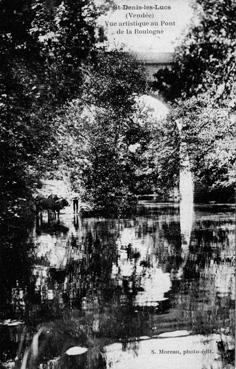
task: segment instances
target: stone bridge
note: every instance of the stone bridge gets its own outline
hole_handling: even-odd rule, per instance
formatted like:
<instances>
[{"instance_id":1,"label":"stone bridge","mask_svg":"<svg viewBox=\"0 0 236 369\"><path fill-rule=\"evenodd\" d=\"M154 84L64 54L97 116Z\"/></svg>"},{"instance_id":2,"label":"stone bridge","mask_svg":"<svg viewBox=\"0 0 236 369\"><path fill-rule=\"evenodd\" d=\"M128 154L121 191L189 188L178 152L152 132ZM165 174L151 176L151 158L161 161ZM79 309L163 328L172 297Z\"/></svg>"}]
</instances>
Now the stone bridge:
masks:
<instances>
[{"instance_id":1,"label":"stone bridge","mask_svg":"<svg viewBox=\"0 0 236 369\"><path fill-rule=\"evenodd\" d=\"M138 60L144 63L146 72L147 79L152 82L154 79L153 75L159 70L163 68L166 68L171 69L171 66L173 62L173 56L174 54L170 52L143 52L139 51L134 53L137 59Z\"/></svg>"}]
</instances>

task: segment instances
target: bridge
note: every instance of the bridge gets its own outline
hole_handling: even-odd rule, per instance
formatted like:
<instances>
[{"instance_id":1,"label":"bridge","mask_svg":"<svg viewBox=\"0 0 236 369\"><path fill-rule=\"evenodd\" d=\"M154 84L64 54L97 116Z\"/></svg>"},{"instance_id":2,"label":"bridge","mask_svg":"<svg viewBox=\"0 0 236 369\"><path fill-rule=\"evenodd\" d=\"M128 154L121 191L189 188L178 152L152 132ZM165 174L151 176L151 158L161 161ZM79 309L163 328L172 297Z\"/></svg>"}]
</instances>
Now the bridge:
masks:
<instances>
[{"instance_id":1,"label":"bridge","mask_svg":"<svg viewBox=\"0 0 236 369\"><path fill-rule=\"evenodd\" d=\"M146 74L148 81L153 81L154 79L153 75L159 70L164 68L171 69L171 67L173 63L174 53L172 52L150 52L138 51L133 54L136 56L137 60L142 61L145 66Z\"/></svg>"}]
</instances>

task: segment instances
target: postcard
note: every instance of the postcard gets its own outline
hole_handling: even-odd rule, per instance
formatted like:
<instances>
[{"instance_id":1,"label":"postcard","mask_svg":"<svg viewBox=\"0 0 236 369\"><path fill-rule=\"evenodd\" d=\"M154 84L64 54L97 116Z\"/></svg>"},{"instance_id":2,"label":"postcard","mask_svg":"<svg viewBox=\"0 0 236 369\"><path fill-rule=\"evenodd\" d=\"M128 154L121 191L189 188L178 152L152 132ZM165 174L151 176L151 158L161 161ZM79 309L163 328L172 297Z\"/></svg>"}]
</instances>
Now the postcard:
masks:
<instances>
[{"instance_id":1,"label":"postcard","mask_svg":"<svg viewBox=\"0 0 236 369\"><path fill-rule=\"evenodd\" d=\"M51 1L32 0L19 3L1 2L0 85L1 126L0 205L0 364L1 368L38 369L82 368L87 369L233 369L235 340L235 155L236 125L234 3L215 0L103 0Z\"/></svg>"}]
</instances>

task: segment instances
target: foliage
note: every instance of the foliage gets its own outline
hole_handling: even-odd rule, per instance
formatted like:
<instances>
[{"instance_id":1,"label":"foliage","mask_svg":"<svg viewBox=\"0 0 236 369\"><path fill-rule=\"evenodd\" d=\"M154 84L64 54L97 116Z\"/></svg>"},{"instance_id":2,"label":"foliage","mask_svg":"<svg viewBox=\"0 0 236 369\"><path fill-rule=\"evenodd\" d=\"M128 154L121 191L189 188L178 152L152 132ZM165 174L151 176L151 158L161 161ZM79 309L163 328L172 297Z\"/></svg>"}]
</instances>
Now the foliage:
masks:
<instances>
[{"instance_id":1,"label":"foliage","mask_svg":"<svg viewBox=\"0 0 236 369\"><path fill-rule=\"evenodd\" d=\"M176 129L175 120L169 114L169 119L157 116L157 112L153 112L152 107L141 102L139 100L136 105L136 110L133 119L142 131L142 135L138 142L138 148L133 152L132 157L133 162L135 165L135 177L133 189L133 192L137 194L148 194L156 193L161 198L167 198L169 190L177 184L177 180L179 164L179 135Z\"/></svg>"},{"instance_id":2,"label":"foliage","mask_svg":"<svg viewBox=\"0 0 236 369\"><path fill-rule=\"evenodd\" d=\"M156 80L155 87L161 91L167 99L172 100L180 96L187 97L208 91L210 96L217 100L217 103L223 104L227 106L229 101L234 107L235 103L235 48L236 44L235 35L235 15L236 5L233 0L222 1L214 0L197 0L195 8L196 18L191 27L182 45L176 50L174 63L171 71L165 70L161 70L156 73Z\"/></svg>"},{"instance_id":3,"label":"foliage","mask_svg":"<svg viewBox=\"0 0 236 369\"><path fill-rule=\"evenodd\" d=\"M181 141L186 142L196 185L198 193L197 196L201 196L199 192L205 192L205 200L211 194L213 200L227 200L231 197L232 198L235 186L235 160L236 156L235 147L235 134L236 134L234 122L232 122L229 115L229 111L222 107L217 109L214 105L214 103L206 94L193 97L185 101L179 100L173 108L171 116L168 119L174 122L181 121L182 127ZM177 139L173 137L172 146ZM174 160L173 153L169 155Z\"/></svg>"},{"instance_id":4,"label":"foliage","mask_svg":"<svg viewBox=\"0 0 236 369\"><path fill-rule=\"evenodd\" d=\"M60 177L59 171L64 175L69 173L75 191L80 192L82 187L97 204L112 205L117 194L123 198L129 196L132 167L127 147L142 135L132 122L132 113L135 95L144 89L145 83L141 68L134 58L121 51L108 52L102 49L95 49L95 21L101 10L96 7L94 2L90 0L75 1L67 0L62 2L54 1L46 2L42 0L25 1L20 4L14 1L9 7L5 0L1 2L2 12L1 18L2 42L0 52L3 62L0 66L2 107L1 125L2 129L1 150L3 157L1 172L2 190L1 195L7 211L13 212L18 217L19 204L18 197L22 197L25 202L30 195L31 189L37 186L40 178L46 176L50 178L54 176Z\"/></svg>"},{"instance_id":5,"label":"foliage","mask_svg":"<svg viewBox=\"0 0 236 369\"><path fill-rule=\"evenodd\" d=\"M206 194L205 198L216 200L224 200L232 198L233 189L235 184L234 168L235 164L235 132L230 117L231 112L235 110L236 104L235 61L235 2L229 0L225 1L211 0L197 0L195 8L196 17L183 43L175 52L175 59L171 70L161 70L156 73L154 85L166 98L172 102L172 113L169 119L177 122L179 118L183 125L182 139L187 143L198 193L200 188ZM168 171L168 176L172 177L172 170Z\"/></svg>"},{"instance_id":6,"label":"foliage","mask_svg":"<svg viewBox=\"0 0 236 369\"><path fill-rule=\"evenodd\" d=\"M102 107L110 107L120 115L126 116L132 109L135 99L135 95L145 90L145 79L143 69L133 56L121 50L106 51L101 49L97 54L95 63L91 67L85 78L83 88L84 86L84 99Z\"/></svg>"},{"instance_id":7,"label":"foliage","mask_svg":"<svg viewBox=\"0 0 236 369\"><path fill-rule=\"evenodd\" d=\"M80 93L82 80L82 64L91 58L95 43L94 30L97 11L92 1L86 0L75 2L67 0L52 7L47 7L47 2L38 0L13 1L9 2L4 0L0 4L0 42L0 69L1 143L0 151L2 159L1 161L0 176L1 191L0 195L5 215L9 211L18 216L19 204L19 196L25 201L30 195L30 190L37 185L38 180L44 171L53 166L57 151L57 144L54 139L55 135L52 119L56 109L68 99Z\"/></svg>"},{"instance_id":8,"label":"foliage","mask_svg":"<svg viewBox=\"0 0 236 369\"><path fill-rule=\"evenodd\" d=\"M134 122L133 116L135 100L135 93L145 88L144 78L139 64L129 55L119 51L105 52L101 50L97 57L96 63L88 68L83 87L83 93L79 98L72 101L64 108L65 112L57 116L54 123L57 127L59 148L59 160L61 167L70 177L75 191L82 194L94 204L96 208L110 210L116 212L127 207L134 180L134 171L131 154L128 149L130 145L142 138L143 128Z\"/></svg>"},{"instance_id":9,"label":"foliage","mask_svg":"<svg viewBox=\"0 0 236 369\"><path fill-rule=\"evenodd\" d=\"M33 6L34 18L31 25L30 32L31 36L36 39L40 55L43 59L46 67L47 89L50 90L53 98L62 103L68 99L75 96L81 91L82 74L82 63L93 57L95 41L95 20L97 16L97 11L93 2L89 0L75 1L67 0L62 2L52 10L45 7L45 2L41 0L36 0Z\"/></svg>"}]
</instances>

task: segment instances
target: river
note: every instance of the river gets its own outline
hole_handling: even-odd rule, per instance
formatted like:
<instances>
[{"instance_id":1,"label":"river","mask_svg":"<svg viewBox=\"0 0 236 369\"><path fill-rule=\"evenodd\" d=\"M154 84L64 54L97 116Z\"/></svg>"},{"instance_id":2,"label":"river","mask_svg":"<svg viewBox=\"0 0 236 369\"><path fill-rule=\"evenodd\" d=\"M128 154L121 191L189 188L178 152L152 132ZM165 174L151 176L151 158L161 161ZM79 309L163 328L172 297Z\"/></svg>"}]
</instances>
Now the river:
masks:
<instances>
[{"instance_id":1,"label":"river","mask_svg":"<svg viewBox=\"0 0 236 369\"><path fill-rule=\"evenodd\" d=\"M43 326L43 332L38 344L41 350L38 368L107 368L116 369L147 368L214 369L233 368L234 335L235 273L235 208L230 205L195 205L189 245L183 249L180 226L181 222L178 204L160 204L149 202L141 202L136 215L125 219L81 218L69 212L60 215L60 222L47 223L46 217L43 223L25 231L19 228L11 229L11 236L2 236L0 288L3 292L0 305L0 326L1 366L7 368L20 366L18 361L31 342L33 335ZM64 355L67 349L76 345L88 347L90 354L83 360Z\"/></svg>"}]
</instances>

